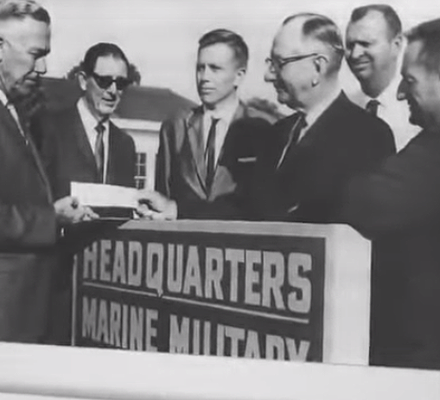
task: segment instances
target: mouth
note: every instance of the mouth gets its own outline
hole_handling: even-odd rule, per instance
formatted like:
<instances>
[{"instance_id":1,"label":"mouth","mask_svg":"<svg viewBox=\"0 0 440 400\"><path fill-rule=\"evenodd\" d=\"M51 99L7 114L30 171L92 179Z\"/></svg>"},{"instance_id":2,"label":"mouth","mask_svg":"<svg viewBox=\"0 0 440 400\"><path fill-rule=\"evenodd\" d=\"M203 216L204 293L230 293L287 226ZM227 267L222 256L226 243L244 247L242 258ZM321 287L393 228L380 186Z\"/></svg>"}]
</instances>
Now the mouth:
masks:
<instances>
[{"instance_id":1,"label":"mouth","mask_svg":"<svg viewBox=\"0 0 440 400\"><path fill-rule=\"evenodd\" d=\"M212 93L215 89L213 88L200 88L199 90L200 94L208 94Z\"/></svg>"},{"instance_id":2,"label":"mouth","mask_svg":"<svg viewBox=\"0 0 440 400\"><path fill-rule=\"evenodd\" d=\"M116 103L116 99L114 98L111 99L107 98L102 98L102 101L106 104L112 106Z\"/></svg>"},{"instance_id":3,"label":"mouth","mask_svg":"<svg viewBox=\"0 0 440 400\"><path fill-rule=\"evenodd\" d=\"M363 60L361 61L354 61L350 62L350 65L353 70L360 71L368 67L370 63L368 62L370 61Z\"/></svg>"}]
</instances>

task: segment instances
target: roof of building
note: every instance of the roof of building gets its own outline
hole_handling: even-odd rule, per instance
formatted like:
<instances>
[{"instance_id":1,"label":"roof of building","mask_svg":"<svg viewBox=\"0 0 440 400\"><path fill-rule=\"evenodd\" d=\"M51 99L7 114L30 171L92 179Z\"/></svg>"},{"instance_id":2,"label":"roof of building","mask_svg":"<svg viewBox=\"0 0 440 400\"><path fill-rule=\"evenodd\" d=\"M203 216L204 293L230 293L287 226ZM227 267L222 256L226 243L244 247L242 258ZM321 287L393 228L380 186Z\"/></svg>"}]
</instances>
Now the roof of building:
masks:
<instances>
[{"instance_id":1,"label":"roof of building","mask_svg":"<svg viewBox=\"0 0 440 400\"><path fill-rule=\"evenodd\" d=\"M136 86L131 86L126 90L116 111L115 116L119 118L154 121L162 121L168 117L181 111L193 108L196 104L190 100L178 94L167 88ZM50 110L58 110L69 107L77 101L81 94L80 89L75 81L59 78L43 78L43 89L46 101L46 107Z\"/></svg>"}]
</instances>

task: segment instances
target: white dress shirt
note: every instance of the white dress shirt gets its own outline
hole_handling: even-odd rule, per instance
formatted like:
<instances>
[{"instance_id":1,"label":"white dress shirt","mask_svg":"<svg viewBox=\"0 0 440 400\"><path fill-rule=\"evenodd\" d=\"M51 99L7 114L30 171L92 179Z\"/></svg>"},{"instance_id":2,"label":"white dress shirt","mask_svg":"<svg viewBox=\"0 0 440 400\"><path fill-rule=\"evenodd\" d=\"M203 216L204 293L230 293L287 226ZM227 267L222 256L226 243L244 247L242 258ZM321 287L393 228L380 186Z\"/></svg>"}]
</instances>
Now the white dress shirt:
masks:
<instances>
[{"instance_id":1,"label":"white dress shirt","mask_svg":"<svg viewBox=\"0 0 440 400\"><path fill-rule=\"evenodd\" d=\"M95 128L99 122L92 114L89 109L86 103L86 101L83 97L79 99L77 104L77 108L85 130L87 137L93 153L95 152L95 147L96 139L98 134ZM109 145L109 120L102 122L104 129L103 135L104 149L104 183L106 182L107 172L108 167Z\"/></svg>"},{"instance_id":2,"label":"white dress shirt","mask_svg":"<svg viewBox=\"0 0 440 400\"><path fill-rule=\"evenodd\" d=\"M217 109L213 111L208 109L204 108L203 121L203 126L204 148L206 149L209 131L212 123L212 119L219 119L216 126L215 155L215 164L217 164L218 159L227 133L231 122L238 107L239 103L238 98L234 98L229 102L228 102Z\"/></svg>"},{"instance_id":3,"label":"white dress shirt","mask_svg":"<svg viewBox=\"0 0 440 400\"><path fill-rule=\"evenodd\" d=\"M421 131L421 128L410 123L409 118L410 113L407 102L397 100L397 93L400 80L400 75L397 73L386 89L375 99L379 102L377 116L384 120L390 127L393 132L397 150L399 151L415 136ZM368 96L360 90L348 95L352 101L361 107L365 109L367 104L372 98Z\"/></svg>"}]
</instances>

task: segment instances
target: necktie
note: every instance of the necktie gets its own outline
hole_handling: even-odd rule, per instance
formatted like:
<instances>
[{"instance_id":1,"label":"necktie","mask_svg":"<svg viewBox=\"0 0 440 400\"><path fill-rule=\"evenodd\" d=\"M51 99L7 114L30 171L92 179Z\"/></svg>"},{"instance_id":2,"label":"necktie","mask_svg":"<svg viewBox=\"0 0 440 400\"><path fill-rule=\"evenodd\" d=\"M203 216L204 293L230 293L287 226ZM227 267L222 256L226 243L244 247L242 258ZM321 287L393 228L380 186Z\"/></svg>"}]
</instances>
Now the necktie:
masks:
<instances>
[{"instance_id":1,"label":"necktie","mask_svg":"<svg viewBox=\"0 0 440 400\"><path fill-rule=\"evenodd\" d=\"M205 161L207 170L206 179L206 185L209 191L213 181L215 169L215 152L216 130L216 126L219 120L220 119L212 118L212 120L208 135L207 143L205 151Z\"/></svg>"},{"instance_id":2,"label":"necktie","mask_svg":"<svg viewBox=\"0 0 440 400\"><path fill-rule=\"evenodd\" d=\"M375 116L377 116L378 112L378 107L380 103L378 100L372 99L370 100L369 100L365 107L366 111Z\"/></svg>"},{"instance_id":3,"label":"necktie","mask_svg":"<svg viewBox=\"0 0 440 400\"><path fill-rule=\"evenodd\" d=\"M302 130L307 124L305 118L305 114L302 112L298 112L295 116L294 122L287 138L287 140L280 157L277 166L278 170L284 160L287 153L292 144L296 143Z\"/></svg>"},{"instance_id":4,"label":"necktie","mask_svg":"<svg viewBox=\"0 0 440 400\"><path fill-rule=\"evenodd\" d=\"M94 153L98 172L99 182L104 182L104 142L103 137L105 129L104 125L100 121L94 129L98 132L96 137Z\"/></svg>"}]
</instances>

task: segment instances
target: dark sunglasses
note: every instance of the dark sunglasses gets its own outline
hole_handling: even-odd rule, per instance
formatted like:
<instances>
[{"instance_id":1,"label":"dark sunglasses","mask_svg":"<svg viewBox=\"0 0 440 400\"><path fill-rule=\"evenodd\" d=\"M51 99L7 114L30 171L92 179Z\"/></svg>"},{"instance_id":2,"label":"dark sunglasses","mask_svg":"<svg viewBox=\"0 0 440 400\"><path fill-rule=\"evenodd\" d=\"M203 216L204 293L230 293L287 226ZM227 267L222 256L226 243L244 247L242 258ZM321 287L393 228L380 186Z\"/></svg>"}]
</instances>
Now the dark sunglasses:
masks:
<instances>
[{"instance_id":1,"label":"dark sunglasses","mask_svg":"<svg viewBox=\"0 0 440 400\"><path fill-rule=\"evenodd\" d=\"M123 90L131 83L129 79L128 78L120 77L105 76L97 74L93 72L92 71L92 76L97 84L100 88L105 89L109 88L113 83L115 83L118 90Z\"/></svg>"}]
</instances>

